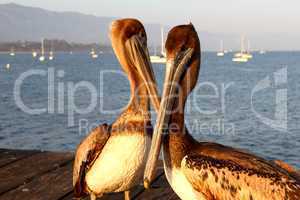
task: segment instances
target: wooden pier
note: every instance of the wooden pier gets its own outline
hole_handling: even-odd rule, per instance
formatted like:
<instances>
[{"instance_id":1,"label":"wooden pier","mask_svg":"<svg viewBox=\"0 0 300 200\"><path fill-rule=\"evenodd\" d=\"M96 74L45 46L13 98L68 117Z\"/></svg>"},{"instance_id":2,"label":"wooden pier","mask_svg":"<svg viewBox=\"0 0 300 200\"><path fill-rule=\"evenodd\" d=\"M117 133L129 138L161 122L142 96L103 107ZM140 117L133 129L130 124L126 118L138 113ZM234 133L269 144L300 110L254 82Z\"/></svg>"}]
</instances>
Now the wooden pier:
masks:
<instances>
[{"instance_id":1,"label":"wooden pier","mask_svg":"<svg viewBox=\"0 0 300 200\"><path fill-rule=\"evenodd\" d=\"M72 182L72 169L74 154L66 152L45 152L29 150L14 150L0 149L0 200L22 200L26 199L43 200L69 200L73 199ZM157 199L177 200L179 199L169 186L163 172L162 162L160 163L156 178L153 184L153 188L149 190L145 190L141 185L131 190L131 198L137 200L152 200ZM124 199L122 193L116 193L107 195L99 199L110 200Z\"/></svg>"}]
</instances>

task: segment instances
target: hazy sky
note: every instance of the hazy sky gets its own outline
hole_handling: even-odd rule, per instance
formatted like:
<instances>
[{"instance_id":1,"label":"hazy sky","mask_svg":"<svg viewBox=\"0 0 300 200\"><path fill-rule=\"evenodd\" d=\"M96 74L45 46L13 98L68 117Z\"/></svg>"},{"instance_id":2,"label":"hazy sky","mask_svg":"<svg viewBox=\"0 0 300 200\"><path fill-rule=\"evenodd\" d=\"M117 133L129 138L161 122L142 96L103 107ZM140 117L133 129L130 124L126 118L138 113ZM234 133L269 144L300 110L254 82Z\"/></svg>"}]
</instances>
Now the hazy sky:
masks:
<instances>
[{"instance_id":1,"label":"hazy sky","mask_svg":"<svg viewBox=\"0 0 300 200\"><path fill-rule=\"evenodd\" d=\"M160 23L171 26L192 21L196 26L198 30L219 33L227 33L252 35L253 36L257 35L278 34L285 36L285 34L291 38L289 42L292 44L296 37L300 39L300 0L205 0L143 0L65 0L0 0L0 3L5 3L12 2L24 5L39 7L56 11L76 11L88 14L92 14L102 16L127 17L136 17L148 23Z\"/></svg>"},{"instance_id":2,"label":"hazy sky","mask_svg":"<svg viewBox=\"0 0 300 200\"><path fill-rule=\"evenodd\" d=\"M154 0L101 0L0 0L1 3L13 2L25 5L40 7L57 11L75 11L102 16L137 17L147 22L159 22L172 25L180 23L185 23L190 20L200 28L207 31L227 33L241 33L245 32L250 33L270 32L275 33L295 33L300 34L300 0L220 0Z\"/></svg>"}]
</instances>

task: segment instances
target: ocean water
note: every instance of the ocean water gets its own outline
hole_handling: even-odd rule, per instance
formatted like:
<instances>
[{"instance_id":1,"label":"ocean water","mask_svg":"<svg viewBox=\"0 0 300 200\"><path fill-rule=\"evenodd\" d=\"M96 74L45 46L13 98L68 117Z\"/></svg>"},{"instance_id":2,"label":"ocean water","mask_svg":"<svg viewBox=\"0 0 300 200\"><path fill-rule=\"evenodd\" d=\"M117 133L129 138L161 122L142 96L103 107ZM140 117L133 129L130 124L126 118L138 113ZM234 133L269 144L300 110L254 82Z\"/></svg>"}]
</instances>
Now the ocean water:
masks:
<instances>
[{"instance_id":1,"label":"ocean water","mask_svg":"<svg viewBox=\"0 0 300 200\"><path fill-rule=\"evenodd\" d=\"M37 149L59 151L72 151L93 126L103 123L111 123L126 105L129 99L129 83L113 53L101 54L97 60L92 60L87 53L75 53L71 55L64 53L57 53L54 61L41 63L32 59L31 54L17 54L16 58L0 53L0 148ZM235 63L231 61L232 55L228 54L223 58L216 57L215 53L204 52L202 56L202 62L198 84L189 98L186 105L186 124L193 136L199 140L206 141L212 141L248 150L268 159L280 159L300 168L300 80L300 52L269 52L264 55L254 54L253 60L244 64ZM164 78L164 66L159 64L153 66L160 89ZM8 63L12 66L8 71L5 67Z\"/></svg>"}]
</instances>

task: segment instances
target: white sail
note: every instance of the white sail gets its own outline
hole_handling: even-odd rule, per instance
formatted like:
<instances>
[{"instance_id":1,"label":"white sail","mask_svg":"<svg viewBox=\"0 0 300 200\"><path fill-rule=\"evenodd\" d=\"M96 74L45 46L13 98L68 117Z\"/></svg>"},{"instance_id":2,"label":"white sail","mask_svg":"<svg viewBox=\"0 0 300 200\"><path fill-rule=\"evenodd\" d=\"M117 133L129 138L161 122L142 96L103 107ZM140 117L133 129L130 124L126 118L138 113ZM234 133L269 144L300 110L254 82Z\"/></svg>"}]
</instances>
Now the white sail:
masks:
<instances>
[{"instance_id":1,"label":"white sail","mask_svg":"<svg viewBox=\"0 0 300 200\"><path fill-rule=\"evenodd\" d=\"M14 48L11 48L10 52L10 56L15 56L15 53Z\"/></svg>"},{"instance_id":2,"label":"white sail","mask_svg":"<svg viewBox=\"0 0 300 200\"><path fill-rule=\"evenodd\" d=\"M93 47L90 53L91 57L94 59L98 58L98 54L96 52L94 48Z\"/></svg>"},{"instance_id":3,"label":"white sail","mask_svg":"<svg viewBox=\"0 0 300 200\"><path fill-rule=\"evenodd\" d=\"M49 54L49 60L53 60L54 58L54 54L53 41L51 41L51 48Z\"/></svg>"},{"instance_id":4,"label":"white sail","mask_svg":"<svg viewBox=\"0 0 300 200\"><path fill-rule=\"evenodd\" d=\"M165 57L166 57L166 54L164 44L164 30L162 25L161 27L161 55Z\"/></svg>"},{"instance_id":5,"label":"white sail","mask_svg":"<svg viewBox=\"0 0 300 200\"><path fill-rule=\"evenodd\" d=\"M234 62L248 62L249 58L250 59L254 57L250 54L250 41L248 38L247 49L245 47L245 38L243 35L241 38L241 51L237 53L234 54L234 58L231 60Z\"/></svg>"},{"instance_id":6,"label":"white sail","mask_svg":"<svg viewBox=\"0 0 300 200\"><path fill-rule=\"evenodd\" d=\"M222 39L220 42L220 49L218 53L217 51L217 56L219 57L223 57L225 55L224 50L224 44Z\"/></svg>"},{"instance_id":7,"label":"white sail","mask_svg":"<svg viewBox=\"0 0 300 200\"><path fill-rule=\"evenodd\" d=\"M32 57L35 58L37 57L37 53L34 49L32 52Z\"/></svg>"},{"instance_id":8,"label":"white sail","mask_svg":"<svg viewBox=\"0 0 300 200\"><path fill-rule=\"evenodd\" d=\"M166 63L166 54L164 44L164 30L162 25L161 28L161 50L160 54L162 55L156 55L156 46L155 49L155 54L152 56L150 56L150 59L152 63Z\"/></svg>"}]
</instances>

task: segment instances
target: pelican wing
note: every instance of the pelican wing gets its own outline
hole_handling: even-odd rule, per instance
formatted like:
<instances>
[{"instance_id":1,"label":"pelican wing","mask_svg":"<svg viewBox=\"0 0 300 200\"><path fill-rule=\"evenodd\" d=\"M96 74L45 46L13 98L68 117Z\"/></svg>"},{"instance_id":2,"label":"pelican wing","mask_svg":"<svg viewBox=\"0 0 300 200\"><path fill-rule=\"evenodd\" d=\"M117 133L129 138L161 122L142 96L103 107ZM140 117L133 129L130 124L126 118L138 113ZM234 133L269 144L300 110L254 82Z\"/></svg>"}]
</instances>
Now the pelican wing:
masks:
<instances>
[{"instance_id":1,"label":"pelican wing","mask_svg":"<svg viewBox=\"0 0 300 200\"><path fill-rule=\"evenodd\" d=\"M99 126L93 130L91 132L78 146L76 151L73 169L73 179L74 193L76 197L80 197L85 195L85 175L87 170L89 169L101 152L106 143L110 136L110 128L111 127L106 124L104 124Z\"/></svg>"},{"instance_id":2,"label":"pelican wing","mask_svg":"<svg viewBox=\"0 0 300 200\"><path fill-rule=\"evenodd\" d=\"M283 169L284 169L288 172L294 177L300 181L300 171L296 171L298 170L296 169L292 166L288 164L287 163L280 160L274 160L273 162L277 165Z\"/></svg>"},{"instance_id":3,"label":"pelican wing","mask_svg":"<svg viewBox=\"0 0 300 200\"><path fill-rule=\"evenodd\" d=\"M221 145L212 143L199 143L193 152L189 152L184 158L181 163L181 168L189 182L190 182L195 190L204 194L209 199L286 199L299 199L300 195L300 183L286 171L279 167L261 158L245 152Z\"/></svg>"}]
</instances>

